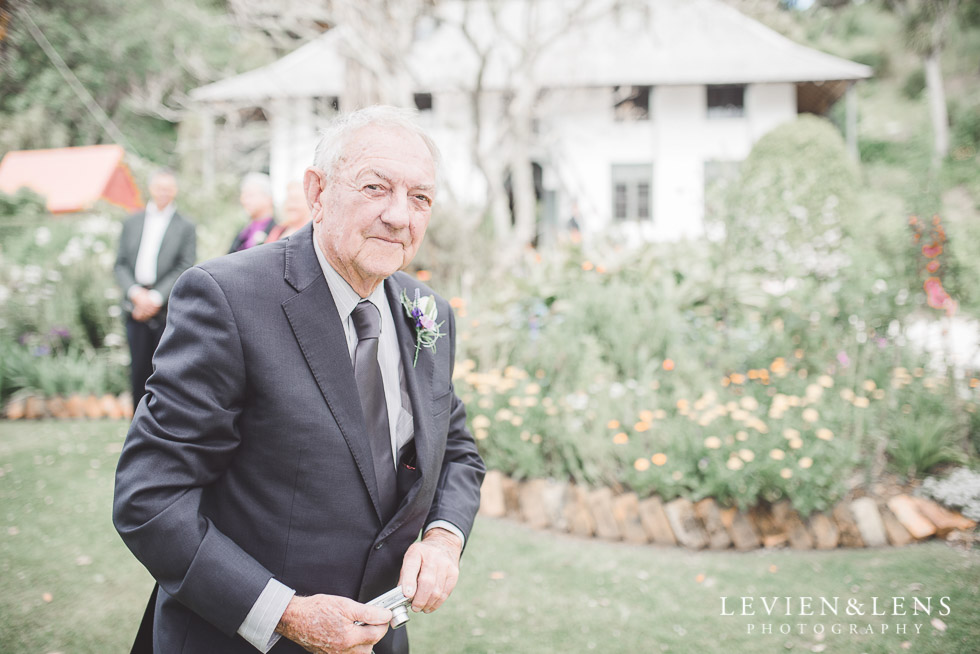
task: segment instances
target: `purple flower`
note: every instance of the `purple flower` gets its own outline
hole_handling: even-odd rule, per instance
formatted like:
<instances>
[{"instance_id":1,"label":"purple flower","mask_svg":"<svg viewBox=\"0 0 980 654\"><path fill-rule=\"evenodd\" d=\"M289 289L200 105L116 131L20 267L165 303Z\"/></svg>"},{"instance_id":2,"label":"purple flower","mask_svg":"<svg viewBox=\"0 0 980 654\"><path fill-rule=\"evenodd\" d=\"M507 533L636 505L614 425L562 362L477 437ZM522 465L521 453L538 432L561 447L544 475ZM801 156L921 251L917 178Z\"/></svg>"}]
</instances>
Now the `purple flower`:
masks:
<instances>
[{"instance_id":1,"label":"purple flower","mask_svg":"<svg viewBox=\"0 0 980 654\"><path fill-rule=\"evenodd\" d=\"M845 351L840 351L837 355L837 359L843 367L849 367L849 358Z\"/></svg>"},{"instance_id":2,"label":"purple flower","mask_svg":"<svg viewBox=\"0 0 980 654\"><path fill-rule=\"evenodd\" d=\"M435 326L435 321L428 317L424 316L419 320L419 325L424 329L433 329Z\"/></svg>"}]
</instances>

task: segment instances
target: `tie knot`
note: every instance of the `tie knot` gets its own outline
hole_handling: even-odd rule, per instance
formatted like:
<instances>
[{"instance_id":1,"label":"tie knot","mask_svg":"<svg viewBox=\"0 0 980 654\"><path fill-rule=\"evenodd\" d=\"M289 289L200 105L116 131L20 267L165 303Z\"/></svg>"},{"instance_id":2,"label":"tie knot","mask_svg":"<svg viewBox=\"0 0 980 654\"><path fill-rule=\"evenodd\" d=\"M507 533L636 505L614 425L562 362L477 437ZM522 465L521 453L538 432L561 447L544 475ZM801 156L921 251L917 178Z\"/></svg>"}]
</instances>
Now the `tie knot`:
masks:
<instances>
[{"instance_id":1,"label":"tie knot","mask_svg":"<svg viewBox=\"0 0 980 654\"><path fill-rule=\"evenodd\" d=\"M358 303L351 314L353 319L359 341L369 338L379 338L380 334L380 329L381 317L379 309L372 303L366 300Z\"/></svg>"}]
</instances>

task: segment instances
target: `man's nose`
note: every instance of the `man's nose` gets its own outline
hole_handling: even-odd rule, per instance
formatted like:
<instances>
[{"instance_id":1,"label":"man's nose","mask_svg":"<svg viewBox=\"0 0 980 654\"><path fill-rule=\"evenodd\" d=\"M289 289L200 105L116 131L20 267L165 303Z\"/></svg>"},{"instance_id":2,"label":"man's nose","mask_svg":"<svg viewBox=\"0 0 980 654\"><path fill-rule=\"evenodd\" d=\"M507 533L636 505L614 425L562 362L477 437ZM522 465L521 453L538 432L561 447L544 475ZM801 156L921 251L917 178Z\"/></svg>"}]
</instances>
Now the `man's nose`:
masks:
<instances>
[{"instance_id":1,"label":"man's nose","mask_svg":"<svg viewBox=\"0 0 980 654\"><path fill-rule=\"evenodd\" d=\"M409 199L406 195L398 193L392 193L381 216L382 220L392 229L398 229L407 228L410 223L410 208Z\"/></svg>"}]
</instances>

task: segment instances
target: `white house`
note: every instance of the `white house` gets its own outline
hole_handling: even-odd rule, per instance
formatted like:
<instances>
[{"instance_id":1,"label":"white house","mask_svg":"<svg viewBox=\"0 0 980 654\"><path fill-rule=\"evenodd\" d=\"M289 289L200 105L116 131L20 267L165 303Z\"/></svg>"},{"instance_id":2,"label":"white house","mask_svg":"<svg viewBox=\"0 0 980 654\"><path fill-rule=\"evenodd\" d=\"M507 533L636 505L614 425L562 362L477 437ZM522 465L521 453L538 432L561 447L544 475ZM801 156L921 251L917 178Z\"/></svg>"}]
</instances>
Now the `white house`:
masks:
<instances>
[{"instance_id":1,"label":"white house","mask_svg":"<svg viewBox=\"0 0 980 654\"><path fill-rule=\"evenodd\" d=\"M798 45L718 0L645 0L639 3L606 2L575 18L566 14L575 3L558 0L506 0L502 2L449 0L438 3L433 16L422 22L404 62L416 104L443 152L447 185L457 201L479 206L487 200L487 179L474 164L474 142L486 157L508 147L516 97L524 90L533 94L525 154L534 165L541 235L562 227L573 215L584 233L617 230L629 236L666 240L703 234L704 190L709 179L745 158L762 134L806 111L824 115L835 102L847 95L848 141L854 148L856 113L852 84L873 74L871 68ZM191 96L212 114L246 106L261 106L270 126L269 170L278 193L310 163L316 128L338 109L349 107L351 45L341 25L266 67L196 89ZM474 138L473 99L481 61L476 52L486 53L479 92L482 121L478 140ZM468 27L468 42L460 26Z\"/></svg>"}]
</instances>

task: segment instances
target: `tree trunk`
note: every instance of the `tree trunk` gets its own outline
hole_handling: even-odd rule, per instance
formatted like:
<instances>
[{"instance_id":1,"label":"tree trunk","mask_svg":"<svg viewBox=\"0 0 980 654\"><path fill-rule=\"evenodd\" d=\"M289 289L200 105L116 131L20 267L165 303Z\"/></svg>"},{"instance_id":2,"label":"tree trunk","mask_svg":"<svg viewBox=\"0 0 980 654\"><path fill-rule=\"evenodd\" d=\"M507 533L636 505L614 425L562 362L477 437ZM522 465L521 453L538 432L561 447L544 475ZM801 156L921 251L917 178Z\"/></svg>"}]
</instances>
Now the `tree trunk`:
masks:
<instances>
[{"instance_id":1,"label":"tree trunk","mask_svg":"<svg viewBox=\"0 0 980 654\"><path fill-rule=\"evenodd\" d=\"M928 100L933 133L934 137L933 161L936 166L949 154L949 128L947 107L941 68L941 51L937 46L924 56L924 65Z\"/></svg>"}]
</instances>

